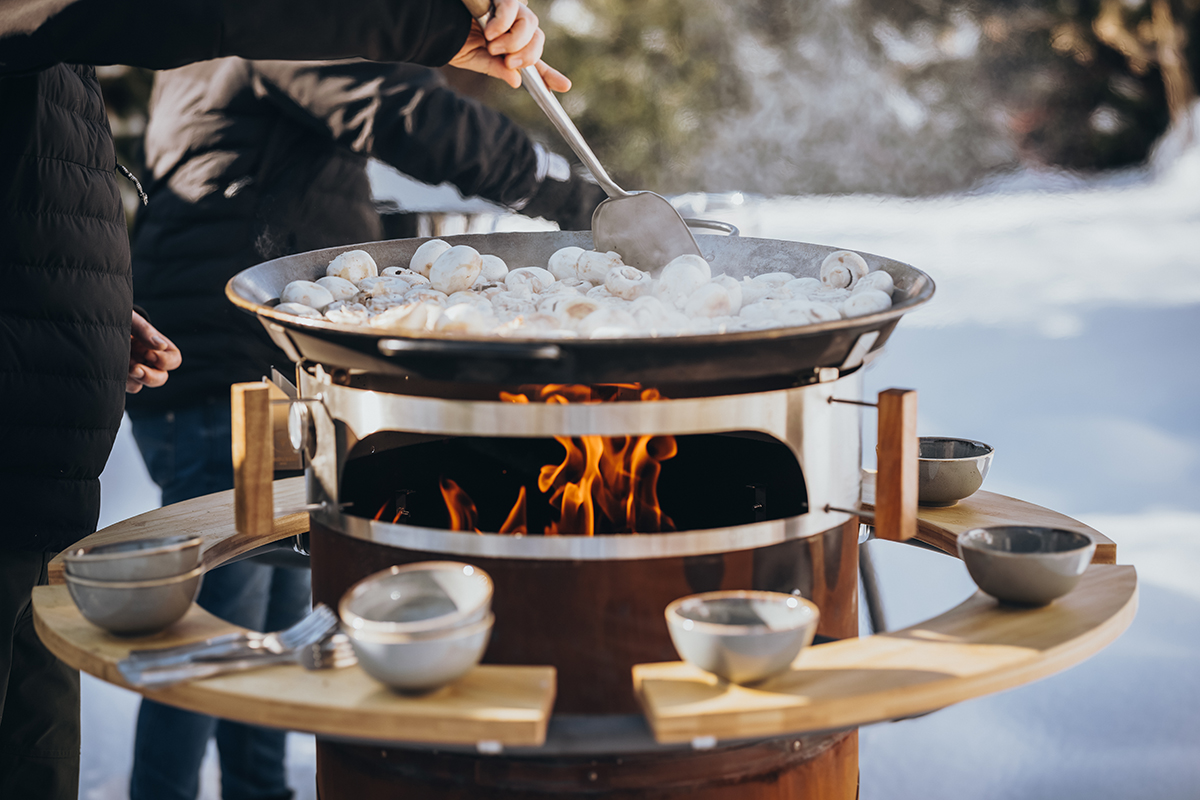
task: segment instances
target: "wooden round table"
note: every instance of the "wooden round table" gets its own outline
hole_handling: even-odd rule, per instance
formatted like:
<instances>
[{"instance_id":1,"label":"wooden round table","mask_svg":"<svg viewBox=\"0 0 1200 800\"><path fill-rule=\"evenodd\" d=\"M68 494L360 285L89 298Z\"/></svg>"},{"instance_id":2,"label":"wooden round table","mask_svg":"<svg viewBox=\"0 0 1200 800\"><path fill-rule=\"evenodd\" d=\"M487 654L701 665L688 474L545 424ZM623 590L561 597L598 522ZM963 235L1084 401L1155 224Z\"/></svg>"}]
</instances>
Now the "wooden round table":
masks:
<instances>
[{"instance_id":1,"label":"wooden round table","mask_svg":"<svg viewBox=\"0 0 1200 800\"><path fill-rule=\"evenodd\" d=\"M953 554L956 534L970 527L1011 523L1051 525L1090 532L1099 542L1093 562L1074 591L1045 608L1006 608L980 592L944 613L906 629L808 647L787 672L753 688L729 684L682 662L636 665L632 677L645 720L625 721L626 734L595 735L590 746L607 754L663 748L698 753L727 743L794 737L798 749L806 736L923 714L968 699L1028 683L1078 664L1117 638L1130 624L1138 606L1135 568L1117 565L1115 543L1076 520L1013 498L981 491L954 507L919 510L919 541ZM395 695L356 667L310 672L298 666L277 666L150 691L126 685L116 665L130 650L172 646L238 630L194 605L180 621L159 634L136 638L116 637L82 619L63 583L60 559L51 564L51 585L34 589L33 606L36 629L50 650L68 664L101 679L171 705L242 722L313 733L324 740L379 745L382 752L411 751L530 756L589 746L561 733L575 722L554 718L554 667L481 665L462 680L424 697ZM271 533L251 538L235 531L232 492L224 492L165 507L118 523L83 540L84 545L192 532L204 538L204 562L211 568L263 545L307 531L307 514L280 516ZM276 502L282 507L304 505L303 478L276 482Z\"/></svg>"}]
</instances>

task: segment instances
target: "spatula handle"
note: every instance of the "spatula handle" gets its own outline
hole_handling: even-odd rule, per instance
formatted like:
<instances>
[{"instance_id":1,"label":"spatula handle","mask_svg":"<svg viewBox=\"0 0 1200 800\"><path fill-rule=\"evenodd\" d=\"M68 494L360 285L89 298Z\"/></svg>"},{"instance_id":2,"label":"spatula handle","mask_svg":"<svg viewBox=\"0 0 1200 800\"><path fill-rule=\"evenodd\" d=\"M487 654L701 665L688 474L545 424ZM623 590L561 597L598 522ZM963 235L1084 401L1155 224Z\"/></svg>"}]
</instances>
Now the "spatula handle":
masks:
<instances>
[{"instance_id":1,"label":"spatula handle","mask_svg":"<svg viewBox=\"0 0 1200 800\"><path fill-rule=\"evenodd\" d=\"M629 193L616 184L601 164L555 96L545 84L535 65L521 68L522 83L539 107L551 121L560 134L610 198L626 197ZM464 4L481 27L485 27L492 14L492 0L463 0Z\"/></svg>"}]
</instances>

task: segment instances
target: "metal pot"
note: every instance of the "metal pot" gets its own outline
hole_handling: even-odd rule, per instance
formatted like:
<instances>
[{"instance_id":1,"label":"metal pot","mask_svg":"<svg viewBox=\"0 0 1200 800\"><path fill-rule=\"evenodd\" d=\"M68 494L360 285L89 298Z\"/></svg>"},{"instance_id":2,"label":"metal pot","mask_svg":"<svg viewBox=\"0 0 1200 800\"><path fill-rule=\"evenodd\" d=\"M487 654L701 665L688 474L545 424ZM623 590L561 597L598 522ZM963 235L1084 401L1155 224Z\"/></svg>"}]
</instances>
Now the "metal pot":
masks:
<instances>
[{"instance_id":1,"label":"metal pot","mask_svg":"<svg viewBox=\"0 0 1200 800\"><path fill-rule=\"evenodd\" d=\"M844 372L860 365L869 352L881 348L902 315L928 301L934 290L933 281L922 271L890 259L863 253L871 268L889 271L895 283L894 305L886 311L862 317L812 325L714 335L671 337L552 341L438 334L396 335L321 320L301 318L273 310L283 287L292 280L319 278L330 260L348 247L338 247L279 258L243 271L228 282L226 294L235 305L258 316L276 343L295 361L309 360L331 367L449 382L515 384L640 382L655 386L702 383L711 384L768 380L782 386L808 382L817 368L836 367ZM701 249L715 272L739 278L774 272L816 277L822 260L837 247L735 236L700 236ZM444 240L500 256L510 264L545 265L556 250L569 245L591 248L591 236L585 232L521 232L450 236ZM368 251L380 266L406 265L423 239L401 239L353 246Z\"/></svg>"}]
</instances>

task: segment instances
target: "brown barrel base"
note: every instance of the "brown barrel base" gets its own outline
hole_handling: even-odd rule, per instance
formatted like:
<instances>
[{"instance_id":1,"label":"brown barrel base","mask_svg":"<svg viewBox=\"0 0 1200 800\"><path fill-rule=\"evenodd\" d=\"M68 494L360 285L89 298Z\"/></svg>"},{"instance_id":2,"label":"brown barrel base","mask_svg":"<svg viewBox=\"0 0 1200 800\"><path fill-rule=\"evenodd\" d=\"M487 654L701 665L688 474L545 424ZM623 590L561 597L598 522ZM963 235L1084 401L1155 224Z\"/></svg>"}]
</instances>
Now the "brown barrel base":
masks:
<instances>
[{"instance_id":1,"label":"brown barrel base","mask_svg":"<svg viewBox=\"0 0 1200 800\"><path fill-rule=\"evenodd\" d=\"M400 548L356 539L314 523L309 531L314 599L335 608L345 591L359 579L395 564L448 558L465 561L489 573L496 585L492 606L497 621L483 663L554 666L557 671L556 713L577 714L641 713L632 687L631 670L635 664L678 660L662 611L671 601L691 593L720 589L761 589L799 593L815 602L821 611L817 634L837 639L857 636L857 523L856 519L821 534L761 548L685 558L674 557L633 561L560 561L462 557Z\"/></svg>"},{"instance_id":2,"label":"brown barrel base","mask_svg":"<svg viewBox=\"0 0 1200 800\"><path fill-rule=\"evenodd\" d=\"M691 750L621 756L553 758L514 758L386 748L317 741L317 785L319 800L378 800L396 798L406 800L546 800L553 797L602 797L617 800L791 800L855 800L858 788L858 731L812 737L793 737L702 751Z\"/></svg>"}]
</instances>

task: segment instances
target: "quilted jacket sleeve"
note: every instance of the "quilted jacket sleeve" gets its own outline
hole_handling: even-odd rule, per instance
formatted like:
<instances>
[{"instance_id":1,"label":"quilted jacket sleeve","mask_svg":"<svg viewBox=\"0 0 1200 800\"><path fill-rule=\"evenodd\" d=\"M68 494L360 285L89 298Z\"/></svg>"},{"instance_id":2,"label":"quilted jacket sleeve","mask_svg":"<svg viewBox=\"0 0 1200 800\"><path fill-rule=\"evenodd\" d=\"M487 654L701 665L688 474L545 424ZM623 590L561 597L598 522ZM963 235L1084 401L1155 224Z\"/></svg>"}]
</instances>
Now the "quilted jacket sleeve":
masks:
<instances>
[{"instance_id":1,"label":"quilted jacket sleeve","mask_svg":"<svg viewBox=\"0 0 1200 800\"><path fill-rule=\"evenodd\" d=\"M529 135L508 117L448 88L435 71L408 64L381 64L367 61L305 62L256 61L251 65L255 75L255 90L301 124L312 128L347 149L380 159L406 174L429 184L452 183L466 196L478 196L509 206L524 204L539 185L538 157Z\"/></svg>"},{"instance_id":2,"label":"quilted jacket sleeve","mask_svg":"<svg viewBox=\"0 0 1200 800\"><path fill-rule=\"evenodd\" d=\"M351 4L334 0L0 0L0 74L38 70L57 63L122 64L162 69L228 55L259 59L326 59L361 57L377 61L405 61L428 65L445 65L462 47L470 28L470 17L460 0L355 0Z\"/></svg>"}]
</instances>

